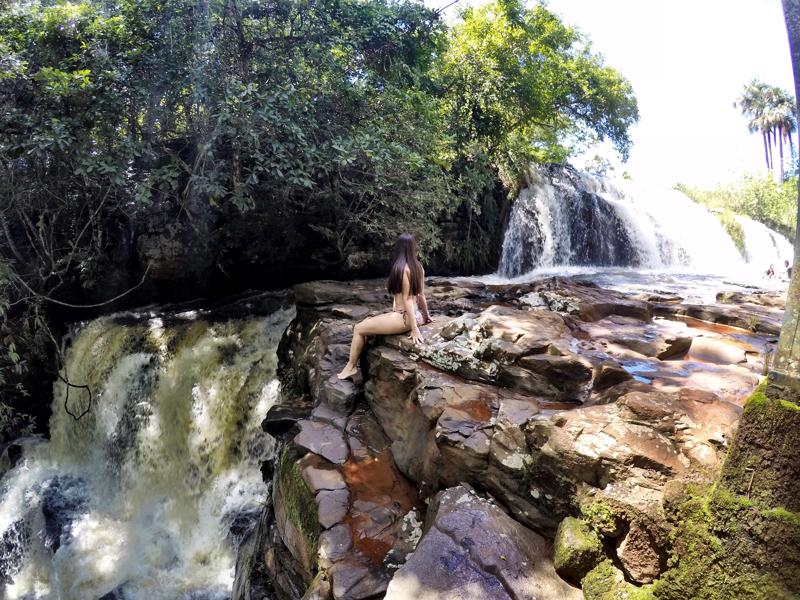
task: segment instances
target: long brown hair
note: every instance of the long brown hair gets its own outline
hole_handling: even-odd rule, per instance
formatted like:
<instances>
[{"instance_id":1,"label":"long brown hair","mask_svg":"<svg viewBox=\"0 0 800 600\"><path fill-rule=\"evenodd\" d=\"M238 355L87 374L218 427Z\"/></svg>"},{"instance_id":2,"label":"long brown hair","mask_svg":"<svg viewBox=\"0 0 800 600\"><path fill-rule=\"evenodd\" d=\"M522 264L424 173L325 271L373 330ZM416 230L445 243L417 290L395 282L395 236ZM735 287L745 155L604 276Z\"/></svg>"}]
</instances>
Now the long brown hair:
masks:
<instances>
[{"instance_id":1,"label":"long brown hair","mask_svg":"<svg viewBox=\"0 0 800 600\"><path fill-rule=\"evenodd\" d=\"M413 235L409 233L405 233L399 236L395 245L389 277L387 283L387 289L389 293L394 294L402 293L402 288L403 276L406 266L410 269L410 295L417 295L422 290L423 284L423 271L422 266L417 258L417 247L415 239Z\"/></svg>"}]
</instances>

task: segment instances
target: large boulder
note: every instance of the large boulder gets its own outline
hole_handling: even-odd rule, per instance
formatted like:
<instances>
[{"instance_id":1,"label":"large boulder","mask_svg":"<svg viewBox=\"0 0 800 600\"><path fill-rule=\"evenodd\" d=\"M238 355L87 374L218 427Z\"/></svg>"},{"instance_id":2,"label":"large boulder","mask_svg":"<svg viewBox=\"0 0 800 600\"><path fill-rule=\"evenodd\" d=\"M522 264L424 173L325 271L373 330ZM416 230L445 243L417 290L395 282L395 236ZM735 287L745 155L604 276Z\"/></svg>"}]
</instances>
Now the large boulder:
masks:
<instances>
[{"instance_id":1,"label":"large boulder","mask_svg":"<svg viewBox=\"0 0 800 600\"><path fill-rule=\"evenodd\" d=\"M785 290L781 291L763 290L758 290L749 292L735 291L725 291L717 293L716 300L720 304L748 305L763 306L777 308L783 310L785 307L787 294Z\"/></svg>"},{"instance_id":2,"label":"large boulder","mask_svg":"<svg viewBox=\"0 0 800 600\"><path fill-rule=\"evenodd\" d=\"M550 279L534 283L530 292L518 299L521 303L536 307L541 306L553 311L573 315L584 321L596 321L614 315L630 317L647 323L652 317L652 308L649 302L639 300L615 291L604 289L591 282L579 280L554 277Z\"/></svg>"},{"instance_id":3,"label":"large boulder","mask_svg":"<svg viewBox=\"0 0 800 600\"><path fill-rule=\"evenodd\" d=\"M550 559L551 545L541 536L519 524L495 504L462 485L439 493L429 510L427 531L414 552L394 576L387 590L386 600L526 600L534 597L540 600L579 600L582 596L581 591L570 586L558 577Z\"/></svg>"},{"instance_id":4,"label":"large boulder","mask_svg":"<svg viewBox=\"0 0 800 600\"><path fill-rule=\"evenodd\" d=\"M693 337L686 332L684 328L680 329L662 321L656 321L645 323L635 318L612 315L604 319L589 323L584 323L579 326L581 332L595 341L602 341L608 344L633 351L644 356L665 360L685 357L692 345Z\"/></svg>"},{"instance_id":5,"label":"large boulder","mask_svg":"<svg viewBox=\"0 0 800 600\"><path fill-rule=\"evenodd\" d=\"M783 309L773 306L763 306L751 304L740 305L728 304L682 304L656 304L654 308L655 314L676 320L693 319L713 323L723 324L758 333L775 336L779 336L782 323Z\"/></svg>"}]
</instances>

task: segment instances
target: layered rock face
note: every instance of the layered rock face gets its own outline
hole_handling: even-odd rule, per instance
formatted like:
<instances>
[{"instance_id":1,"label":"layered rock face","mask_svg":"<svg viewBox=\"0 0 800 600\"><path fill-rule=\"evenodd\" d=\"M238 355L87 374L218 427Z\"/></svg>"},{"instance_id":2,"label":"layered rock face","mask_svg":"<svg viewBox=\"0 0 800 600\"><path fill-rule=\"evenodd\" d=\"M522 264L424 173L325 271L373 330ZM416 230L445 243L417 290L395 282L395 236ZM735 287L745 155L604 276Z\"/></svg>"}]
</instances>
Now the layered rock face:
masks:
<instances>
[{"instance_id":1,"label":"layered rock face","mask_svg":"<svg viewBox=\"0 0 800 600\"><path fill-rule=\"evenodd\" d=\"M271 409L263 426L283 444L272 477L272 502L239 558L235 598L260 598L258 590L269 589L280 598L514 598L560 599L581 598L581 581L597 582L599 572L623 586L648 584L664 570L671 525L662 506L683 482L707 480L715 472L738 421L743 402L757 384L776 339L766 322L779 317L780 304L726 297L704 310L726 315L724 319L707 318L673 296L631 297L571 279L552 279L527 284L492 286L474 281L428 280L427 295L435 322L422 328L425 343L414 345L406 334L371 340L361 359L361 379L341 382L334 376L346 361L353 324L364 317L384 311L391 301L380 282L315 282L296 286L297 317L286 331L279 350L283 401Z\"/></svg>"}]
</instances>

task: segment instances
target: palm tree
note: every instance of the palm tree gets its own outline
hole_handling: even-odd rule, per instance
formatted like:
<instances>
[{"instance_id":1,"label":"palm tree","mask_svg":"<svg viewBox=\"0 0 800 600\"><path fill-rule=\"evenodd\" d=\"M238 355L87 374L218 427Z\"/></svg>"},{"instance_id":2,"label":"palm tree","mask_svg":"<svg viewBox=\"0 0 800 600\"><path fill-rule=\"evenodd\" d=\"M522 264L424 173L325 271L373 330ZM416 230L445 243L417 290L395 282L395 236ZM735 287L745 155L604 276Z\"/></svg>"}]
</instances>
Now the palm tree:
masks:
<instances>
[{"instance_id":1,"label":"palm tree","mask_svg":"<svg viewBox=\"0 0 800 600\"><path fill-rule=\"evenodd\" d=\"M783 139L788 139L790 146L790 156L793 155L793 140L792 136L797 127L797 119L795 107L795 101L791 94L782 89L776 87L771 89L770 105L767 112L767 118L778 141L780 160L780 182L784 181Z\"/></svg>"},{"instance_id":2,"label":"palm tree","mask_svg":"<svg viewBox=\"0 0 800 600\"><path fill-rule=\"evenodd\" d=\"M752 133L761 132L763 141L767 171L772 172L771 158L768 122L766 115L768 108L769 86L755 78L750 83L746 84L741 95L734 103L734 107L739 107L743 115L749 119L748 130Z\"/></svg>"},{"instance_id":3,"label":"palm tree","mask_svg":"<svg viewBox=\"0 0 800 600\"><path fill-rule=\"evenodd\" d=\"M787 137L793 150L793 141L791 136L797 127L797 119L794 99L790 93L780 88L763 83L757 79L753 80L745 86L741 95L734 103L749 120L748 128L751 133L760 132L764 146L765 158L768 172L772 173L774 169L773 144L778 147L780 164L779 169L781 182L784 178L783 142Z\"/></svg>"}]
</instances>

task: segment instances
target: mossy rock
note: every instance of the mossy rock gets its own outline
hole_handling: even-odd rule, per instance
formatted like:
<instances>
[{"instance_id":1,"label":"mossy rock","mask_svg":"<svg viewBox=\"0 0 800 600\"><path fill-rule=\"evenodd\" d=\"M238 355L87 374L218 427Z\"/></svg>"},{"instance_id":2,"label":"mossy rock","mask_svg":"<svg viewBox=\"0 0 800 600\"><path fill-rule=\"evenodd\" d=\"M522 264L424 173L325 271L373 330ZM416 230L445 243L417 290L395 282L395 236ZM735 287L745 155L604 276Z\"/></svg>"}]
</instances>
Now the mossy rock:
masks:
<instances>
[{"instance_id":1,"label":"mossy rock","mask_svg":"<svg viewBox=\"0 0 800 600\"><path fill-rule=\"evenodd\" d=\"M768 398L761 387L753 394L745 405L743 416L722 472L722 484L737 495L748 497L767 507L782 507L792 512L800 512L800 424L800 406L792 402Z\"/></svg>"},{"instance_id":2,"label":"mossy rock","mask_svg":"<svg viewBox=\"0 0 800 600\"><path fill-rule=\"evenodd\" d=\"M718 481L713 485L687 483L677 486L666 495L667 514L674 527L670 536L671 557L668 570L653 584L637 587L625 581L623 573L608 559L587 573L581 583L586 600L800 600L800 512L796 509L799 494L800 466L796 451L800 446L800 408L795 403L768 398L761 387L753 394L746 404L742 421ZM585 521L595 529L614 526L613 510L609 511L601 503L584 509Z\"/></svg>"},{"instance_id":3,"label":"mossy rock","mask_svg":"<svg viewBox=\"0 0 800 600\"><path fill-rule=\"evenodd\" d=\"M674 556L671 560L671 567L656 584L653 596L659 600L729 600L797 600L800 595L800 515L781 509L766 509L745 497L737 495L719 485L706 493L692 497L681 506L678 514L679 522L673 537Z\"/></svg>"},{"instance_id":4,"label":"mossy rock","mask_svg":"<svg viewBox=\"0 0 800 600\"><path fill-rule=\"evenodd\" d=\"M800 596L800 514L797 510L800 472L797 450L800 445L800 408L794 403L767 397L761 388L747 402L741 423L719 480L710 488L687 488L686 498L671 511L676 527L672 536L672 556L669 569L652 588L656 600L797 600Z\"/></svg>"},{"instance_id":5,"label":"mossy rock","mask_svg":"<svg viewBox=\"0 0 800 600\"><path fill-rule=\"evenodd\" d=\"M596 532L589 527L583 520L572 517L567 517L562 521L557 530L554 542L554 565L559 575L566 580L577 584L586 574L600 563L604 559L602 542Z\"/></svg>"},{"instance_id":6,"label":"mossy rock","mask_svg":"<svg viewBox=\"0 0 800 600\"><path fill-rule=\"evenodd\" d=\"M316 501L303 479L295 455L285 446L280 455L274 479L275 484L274 499L276 518L283 542L305 571L306 583L310 582L317 568L317 559L320 531Z\"/></svg>"},{"instance_id":7,"label":"mossy rock","mask_svg":"<svg viewBox=\"0 0 800 600\"><path fill-rule=\"evenodd\" d=\"M648 585L638 587L626 581L621 570L615 567L610 560L604 560L587 574L580 583L586 600L653 600L653 585Z\"/></svg>"},{"instance_id":8,"label":"mossy rock","mask_svg":"<svg viewBox=\"0 0 800 600\"><path fill-rule=\"evenodd\" d=\"M585 522L593 529L601 535L605 537L614 538L618 537L622 532L624 519L607 501L600 499L595 499L590 504L586 504L581 507L581 511Z\"/></svg>"}]
</instances>

